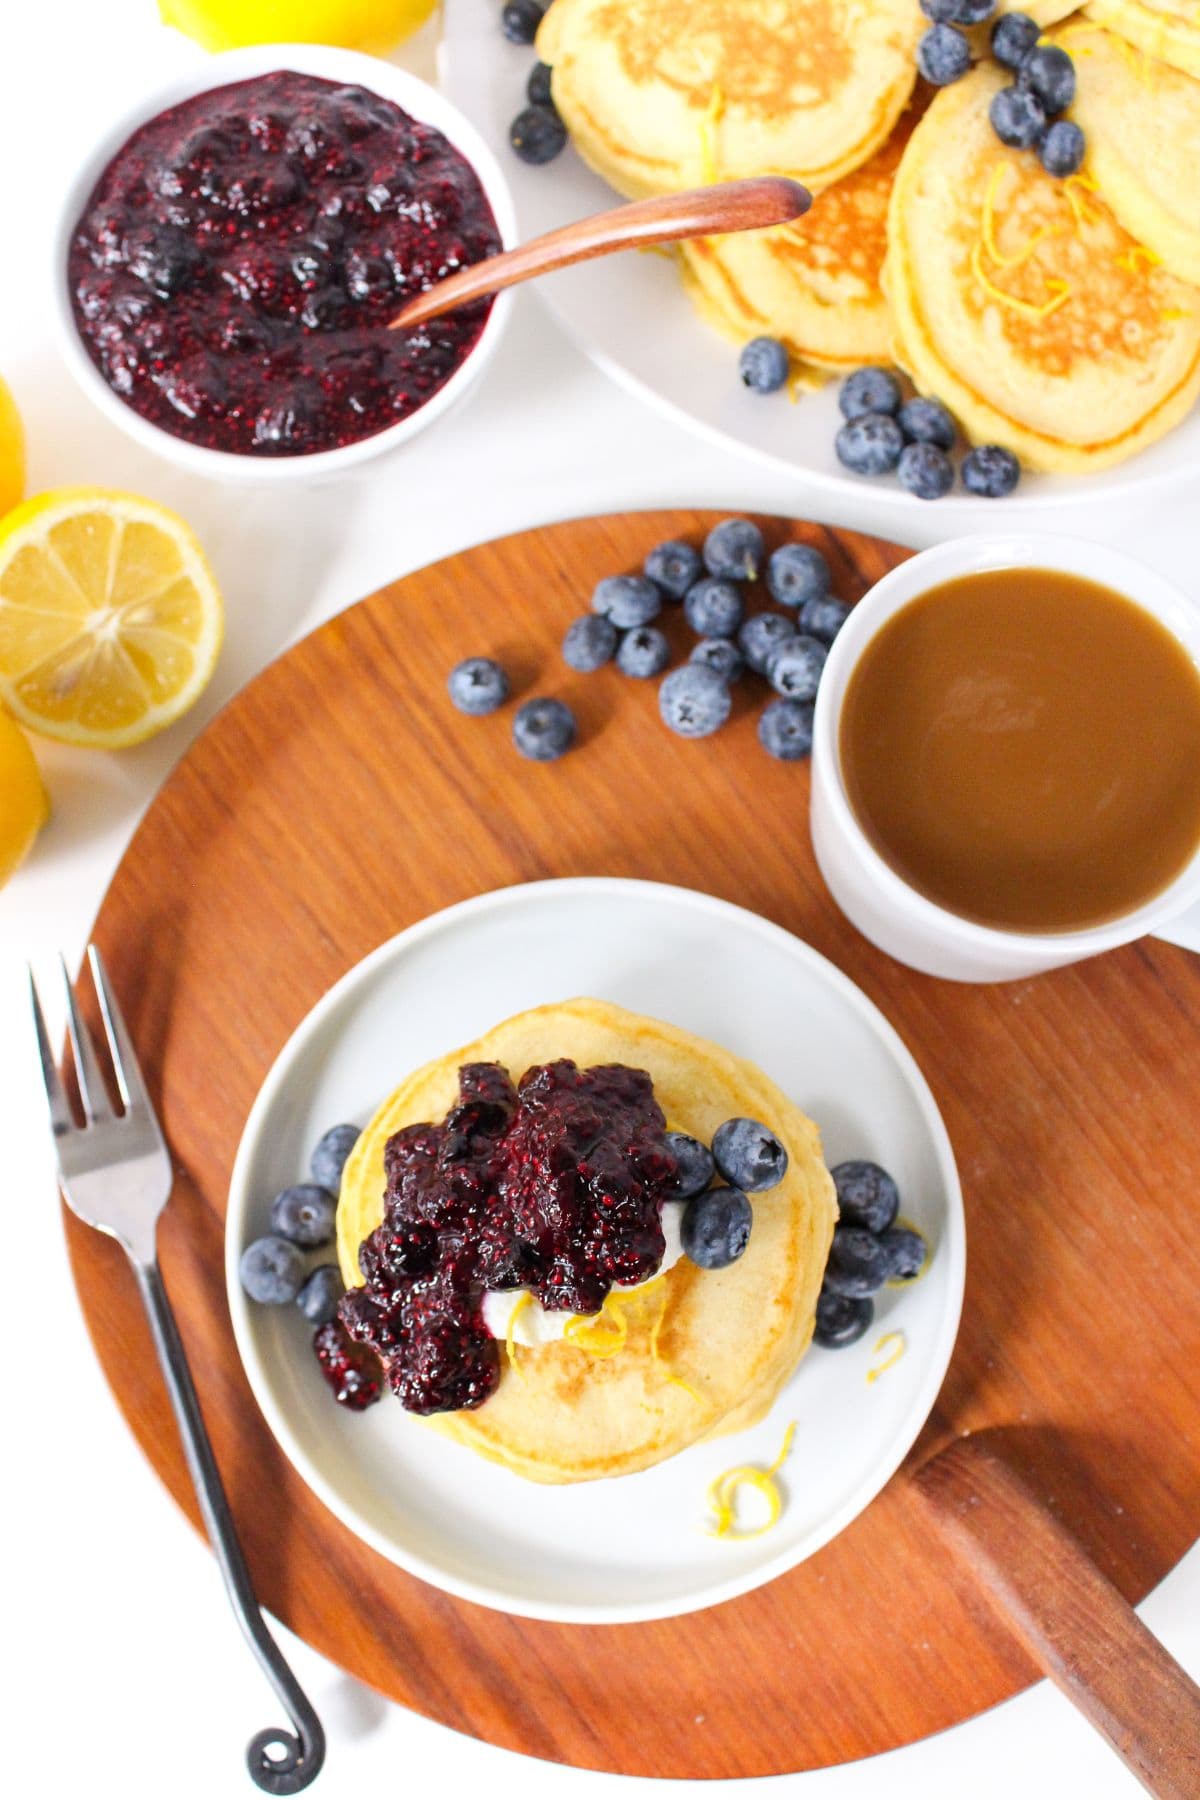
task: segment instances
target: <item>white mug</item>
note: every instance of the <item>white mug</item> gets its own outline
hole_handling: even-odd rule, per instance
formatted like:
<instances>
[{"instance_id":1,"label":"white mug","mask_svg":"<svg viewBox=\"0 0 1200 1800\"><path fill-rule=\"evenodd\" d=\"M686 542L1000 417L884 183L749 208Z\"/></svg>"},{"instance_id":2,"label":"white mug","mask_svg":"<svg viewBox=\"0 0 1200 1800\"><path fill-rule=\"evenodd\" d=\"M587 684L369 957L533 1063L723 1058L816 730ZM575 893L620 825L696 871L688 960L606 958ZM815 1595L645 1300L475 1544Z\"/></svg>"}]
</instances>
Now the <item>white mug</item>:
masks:
<instances>
[{"instance_id":1,"label":"white mug","mask_svg":"<svg viewBox=\"0 0 1200 1800\"><path fill-rule=\"evenodd\" d=\"M1176 586L1136 560L1104 546L1067 537L1024 534L966 537L923 551L881 579L854 609L836 638L823 673L815 709L812 761L811 833L816 859L833 898L852 923L879 948L920 971L951 980L989 982L1027 977L1128 943L1193 910L1200 925L1200 849L1176 878L1153 898L1113 921L1081 930L1049 933L1012 932L975 923L929 900L907 883L878 853L859 826L845 789L838 748L841 710L849 679L866 645L893 615L933 587L976 572L1008 568L1044 568L1077 575L1120 592L1163 624L1181 642L1200 671L1200 611Z\"/></svg>"}]
</instances>

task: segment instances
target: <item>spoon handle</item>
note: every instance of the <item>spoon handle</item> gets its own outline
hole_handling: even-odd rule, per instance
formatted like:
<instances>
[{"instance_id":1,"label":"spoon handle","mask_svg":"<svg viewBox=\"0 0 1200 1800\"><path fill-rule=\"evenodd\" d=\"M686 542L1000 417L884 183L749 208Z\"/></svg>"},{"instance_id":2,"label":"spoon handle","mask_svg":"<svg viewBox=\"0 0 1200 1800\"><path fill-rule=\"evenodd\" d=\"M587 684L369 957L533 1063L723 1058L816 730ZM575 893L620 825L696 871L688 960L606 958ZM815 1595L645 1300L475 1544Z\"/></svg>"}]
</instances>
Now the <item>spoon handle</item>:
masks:
<instances>
[{"instance_id":1,"label":"spoon handle","mask_svg":"<svg viewBox=\"0 0 1200 1800\"><path fill-rule=\"evenodd\" d=\"M448 277L412 300L390 321L390 329L411 327L434 318L466 302L584 260L622 250L700 236L724 234L779 225L803 216L813 197L801 184L783 177L765 176L718 184L630 203L570 224Z\"/></svg>"}]
</instances>

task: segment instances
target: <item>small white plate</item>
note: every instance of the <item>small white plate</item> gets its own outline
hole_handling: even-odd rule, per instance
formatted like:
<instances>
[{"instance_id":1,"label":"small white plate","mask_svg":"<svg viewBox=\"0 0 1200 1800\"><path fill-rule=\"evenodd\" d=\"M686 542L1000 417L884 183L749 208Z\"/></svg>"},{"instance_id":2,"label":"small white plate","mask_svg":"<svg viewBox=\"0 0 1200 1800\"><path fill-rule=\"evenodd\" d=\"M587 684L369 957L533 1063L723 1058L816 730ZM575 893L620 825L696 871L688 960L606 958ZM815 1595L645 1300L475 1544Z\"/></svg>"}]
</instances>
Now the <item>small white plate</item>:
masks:
<instances>
[{"instance_id":1,"label":"small white plate","mask_svg":"<svg viewBox=\"0 0 1200 1800\"><path fill-rule=\"evenodd\" d=\"M844 1529L891 1476L922 1427L942 1382L958 1328L965 1269L964 1215L952 1151L935 1103L914 1061L880 1013L843 974L794 936L739 907L687 890L629 880L575 879L516 886L454 906L404 931L349 972L315 1007L282 1050L251 1111L234 1167L227 1220L227 1286L236 1339L253 1391L278 1442L304 1480L339 1519L382 1555L450 1593L516 1614L572 1622L627 1622L682 1613L738 1595L786 1571ZM810 1350L767 1419L743 1434L691 1448L652 1470L619 1479L557 1488L529 1483L431 1432L388 1397L360 1416L334 1403L309 1348L310 1331L296 1309L254 1306L238 1285L237 1260L246 1243L267 1230L271 1196L305 1175L310 1149L332 1122L365 1120L405 1073L527 1007L581 995L605 998L702 1034L757 1062L819 1123L829 1164L860 1155L879 1160L897 1176L904 1210L934 1247L930 1271L911 1288L884 1291L873 1330L850 1350ZM793 1452L780 1478L787 1502L777 1527L760 1537L731 1543L706 1536L705 1488L717 1473L737 1463L770 1464L792 1419L797 1425ZM874 1385L865 1378L879 1334L902 1328L908 1352Z\"/></svg>"}]
</instances>

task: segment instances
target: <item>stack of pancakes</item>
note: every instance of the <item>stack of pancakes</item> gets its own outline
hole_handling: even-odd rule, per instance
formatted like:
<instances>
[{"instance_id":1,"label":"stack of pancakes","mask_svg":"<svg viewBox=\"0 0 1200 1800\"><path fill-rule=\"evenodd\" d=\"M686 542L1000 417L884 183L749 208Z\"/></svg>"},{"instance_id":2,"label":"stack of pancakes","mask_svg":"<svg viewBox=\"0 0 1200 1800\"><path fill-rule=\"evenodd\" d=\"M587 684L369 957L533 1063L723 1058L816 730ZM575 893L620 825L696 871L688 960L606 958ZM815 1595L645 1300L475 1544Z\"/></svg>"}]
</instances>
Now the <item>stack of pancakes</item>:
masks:
<instances>
[{"instance_id":1,"label":"stack of pancakes","mask_svg":"<svg viewBox=\"0 0 1200 1800\"><path fill-rule=\"evenodd\" d=\"M927 23L914 0L554 0L538 36L538 54L553 67L552 96L582 157L624 195L640 196L759 173L782 173L804 182L817 198L805 219L771 231L700 240L680 250L685 287L703 316L739 343L763 334L783 340L802 384L870 362L896 361L919 389L948 403L972 441L1005 444L1032 469L1078 472L1108 466L1144 447L1180 421L1200 393L1200 13L1193 0L1093 0L1073 18L1071 0L1034 0L1022 6L1076 59L1078 91L1073 110L1089 145L1084 171L1063 181L1046 176L1034 154L1004 147L987 119L991 97L1013 74L987 58L990 23L973 33L980 62L965 79L931 96L916 77L915 45Z\"/></svg>"}]
</instances>

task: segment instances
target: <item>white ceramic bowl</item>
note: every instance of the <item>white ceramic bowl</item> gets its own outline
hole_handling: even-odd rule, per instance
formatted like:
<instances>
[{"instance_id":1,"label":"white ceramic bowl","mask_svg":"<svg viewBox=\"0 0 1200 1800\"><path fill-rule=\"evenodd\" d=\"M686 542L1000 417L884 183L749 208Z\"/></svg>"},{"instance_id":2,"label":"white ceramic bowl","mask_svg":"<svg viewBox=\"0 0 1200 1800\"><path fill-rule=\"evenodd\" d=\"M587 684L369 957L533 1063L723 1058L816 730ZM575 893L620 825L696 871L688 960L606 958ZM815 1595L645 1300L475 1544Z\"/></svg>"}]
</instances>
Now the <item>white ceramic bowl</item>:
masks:
<instances>
[{"instance_id":1,"label":"white ceramic bowl","mask_svg":"<svg viewBox=\"0 0 1200 1800\"><path fill-rule=\"evenodd\" d=\"M367 88L441 131L472 165L481 182L506 250L516 243L515 212L510 190L498 162L476 129L453 104L420 78L390 63L362 53L318 45L273 44L213 55L155 90L113 122L64 194L55 239L54 305L65 360L84 392L122 429L148 449L195 474L225 481L293 484L331 475L405 444L452 408L479 378L496 349L510 311L511 294L497 295L482 334L464 362L430 400L407 418L374 435L332 450L285 457L256 457L196 446L144 419L111 390L85 348L75 325L66 274L68 251L73 230L101 173L135 130L162 111L197 94L282 69Z\"/></svg>"}]
</instances>

